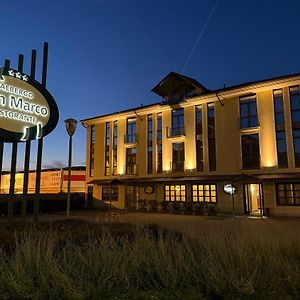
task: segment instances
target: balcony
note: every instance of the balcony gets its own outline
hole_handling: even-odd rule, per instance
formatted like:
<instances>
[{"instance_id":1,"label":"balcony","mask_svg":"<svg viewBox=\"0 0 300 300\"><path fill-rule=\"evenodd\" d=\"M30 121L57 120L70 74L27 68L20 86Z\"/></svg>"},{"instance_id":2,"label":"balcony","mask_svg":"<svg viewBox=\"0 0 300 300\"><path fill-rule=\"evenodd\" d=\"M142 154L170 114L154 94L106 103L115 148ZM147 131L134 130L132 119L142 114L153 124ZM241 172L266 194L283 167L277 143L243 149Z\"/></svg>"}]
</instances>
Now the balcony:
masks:
<instances>
[{"instance_id":1,"label":"balcony","mask_svg":"<svg viewBox=\"0 0 300 300\"><path fill-rule=\"evenodd\" d=\"M138 165L134 164L135 165L127 165L126 168L126 175L138 175Z\"/></svg>"},{"instance_id":2,"label":"balcony","mask_svg":"<svg viewBox=\"0 0 300 300\"><path fill-rule=\"evenodd\" d=\"M125 134L124 137L124 144L136 144L137 142L137 134Z\"/></svg>"},{"instance_id":3,"label":"balcony","mask_svg":"<svg viewBox=\"0 0 300 300\"><path fill-rule=\"evenodd\" d=\"M178 161L176 162L172 162L171 165L172 169L171 167L172 172L179 172L183 173L185 171L184 166L185 166L185 162L183 161Z\"/></svg>"},{"instance_id":4,"label":"balcony","mask_svg":"<svg viewBox=\"0 0 300 300\"><path fill-rule=\"evenodd\" d=\"M184 127L172 128L167 127L167 138L182 137L186 136L185 135L185 129Z\"/></svg>"}]
</instances>

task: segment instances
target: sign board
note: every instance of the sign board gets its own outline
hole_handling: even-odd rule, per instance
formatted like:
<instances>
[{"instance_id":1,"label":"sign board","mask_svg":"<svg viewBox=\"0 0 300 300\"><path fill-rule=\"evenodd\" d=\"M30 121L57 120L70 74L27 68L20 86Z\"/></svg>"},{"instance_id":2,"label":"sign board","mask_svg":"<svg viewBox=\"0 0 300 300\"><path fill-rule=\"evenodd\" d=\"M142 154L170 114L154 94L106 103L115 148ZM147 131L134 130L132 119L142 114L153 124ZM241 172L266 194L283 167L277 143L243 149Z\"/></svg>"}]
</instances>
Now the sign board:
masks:
<instances>
[{"instance_id":1,"label":"sign board","mask_svg":"<svg viewBox=\"0 0 300 300\"><path fill-rule=\"evenodd\" d=\"M236 188L231 184L226 184L223 189L225 193L232 195L236 193L235 192Z\"/></svg>"},{"instance_id":2,"label":"sign board","mask_svg":"<svg viewBox=\"0 0 300 300\"><path fill-rule=\"evenodd\" d=\"M49 134L57 126L59 115L58 108L52 96L45 87L44 87L37 81L25 74L9 68L0 67L0 139L10 142L11 141L23 141L35 139L38 139Z\"/></svg>"}]
</instances>

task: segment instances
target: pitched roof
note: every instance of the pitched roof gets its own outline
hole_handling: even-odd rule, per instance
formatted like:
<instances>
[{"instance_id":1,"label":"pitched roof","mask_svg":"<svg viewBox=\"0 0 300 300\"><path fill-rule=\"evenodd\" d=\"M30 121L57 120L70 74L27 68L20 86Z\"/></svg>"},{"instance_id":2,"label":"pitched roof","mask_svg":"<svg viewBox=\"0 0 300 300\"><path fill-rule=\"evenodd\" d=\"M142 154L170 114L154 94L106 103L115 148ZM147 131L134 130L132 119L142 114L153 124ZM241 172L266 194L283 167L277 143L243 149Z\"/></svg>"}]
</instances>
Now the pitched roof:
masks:
<instances>
[{"instance_id":1,"label":"pitched roof","mask_svg":"<svg viewBox=\"0 0 300 300\"><path fill-rule=\"evenodd\" d=\"M188 84L194 86L198 91L198 95L208 92L209 90L206 88L196 80L192 78L173 72L171 72L163 78L151 91L155 93L164 98L169 95L170 91L175 89L177 87L182 84Z\"/></svg>"}]
</instances>

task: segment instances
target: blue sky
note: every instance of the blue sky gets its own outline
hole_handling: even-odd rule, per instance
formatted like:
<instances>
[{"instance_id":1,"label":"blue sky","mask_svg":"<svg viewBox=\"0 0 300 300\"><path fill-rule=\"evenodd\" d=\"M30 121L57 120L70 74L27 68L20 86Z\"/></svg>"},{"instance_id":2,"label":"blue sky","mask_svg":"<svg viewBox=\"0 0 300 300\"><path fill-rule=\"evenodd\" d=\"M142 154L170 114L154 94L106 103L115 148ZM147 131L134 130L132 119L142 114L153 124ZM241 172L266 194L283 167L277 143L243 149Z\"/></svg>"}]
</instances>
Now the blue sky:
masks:
<instances>
[{"instance_id":1,"label":"blue sky","mask_svg":"<svg viewBox=\"0 0 300 300\"><path fill-rule=\"evenodd\" d=\"M44 40L49 42L49 58L47 87L56 100L60 111L60 121L54 132L45 138L44 144L43 167L57 167L66 166L68 157L68 140L63 120L70 117L78 120L154 102L161 100L149 91L170 71L181 72L216 2L215 0L188 0L184 1L170 0L52 0L11 0L1 2L1 29L0 60L9 59L16 68L18 53L25 54L25 72L29 73L30 56L32 48L38 49L40 64ZM300 43L299 36L300 20L299 15L300 1L253 1L220 0L216 9L192 57L183 74L194 78L210 89L215 89L256 80L300 72ZM74 139L73 164L85 164L85 129L79 124ZM6 145L4 167L8 168L10 161L10 145ZM18 169L22 169L24 152L21 144L18 157ZM34 142L31 160L33 169L35 163Z\"/></svg>"}]
</instances>

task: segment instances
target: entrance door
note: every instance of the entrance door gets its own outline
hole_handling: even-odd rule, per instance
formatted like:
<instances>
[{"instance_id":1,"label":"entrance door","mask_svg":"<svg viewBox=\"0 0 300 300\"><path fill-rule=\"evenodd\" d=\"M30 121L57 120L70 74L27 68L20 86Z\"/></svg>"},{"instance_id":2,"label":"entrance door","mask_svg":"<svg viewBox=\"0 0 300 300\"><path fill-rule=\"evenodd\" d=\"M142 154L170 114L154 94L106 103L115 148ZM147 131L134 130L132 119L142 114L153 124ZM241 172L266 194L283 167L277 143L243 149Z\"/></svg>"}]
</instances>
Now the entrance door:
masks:
<instances>
[{"instance_id":1,"label":"entrance door","mask_svg":"<svg viewBox=\"0 0 300 300\"><path fill-rule=\"evenodd\" d=\"M136 186L132 186L128 185L125 188L125 208L131 210L136 210L137 208L138 190Z\"/></svg>"},{"instance_id":2,"label":"entrance door","mask_svg":"<svg viewBox=\"0 0 300 300\"><path fill-rule=\"evenodd\" d=\"M262 185L257 183L251 184L245 184L244 188L245 192L245 213L249 215L252 215L259 216L263 215L263 208L262 189Z\"/></svg>"}]
</instances>

